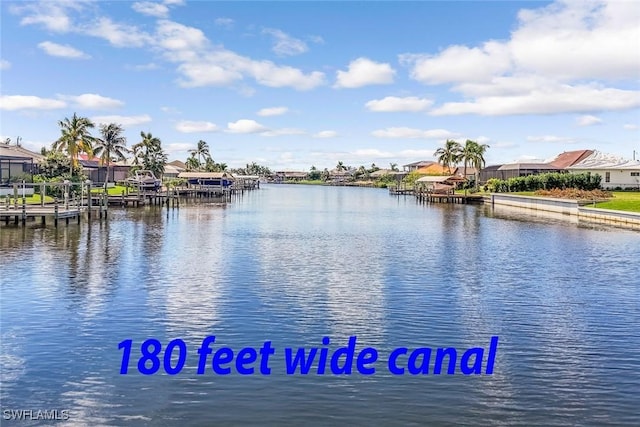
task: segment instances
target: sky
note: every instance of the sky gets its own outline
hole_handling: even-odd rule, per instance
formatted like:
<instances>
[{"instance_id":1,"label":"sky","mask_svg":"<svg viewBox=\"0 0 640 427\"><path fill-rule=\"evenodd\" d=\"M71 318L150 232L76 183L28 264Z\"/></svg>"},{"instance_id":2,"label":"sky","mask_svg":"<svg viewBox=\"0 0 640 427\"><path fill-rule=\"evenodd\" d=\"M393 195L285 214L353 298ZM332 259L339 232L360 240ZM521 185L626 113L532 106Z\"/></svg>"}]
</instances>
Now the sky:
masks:
<instances>
[{"instance_id":1,"label":"sky","mask_svg":"<svg viewBox=\"0 0 640 427\"><path fill-rule=\"evenodd\" d=\"M170 160L186 160L199 140L208 142L213 159L235 169L253 161L276 170L332 169L337 164L387 167L436 158L432 154L449 138L463 143L468 139L487 144L486 165L533 159L548 160L567 150L594 149L631 159L640 157L640 5L633 1L496 1L492 2L276 1L60 1L1 1L0 100L0 138L20 139L24 147L37 151L60 137L59 121L76 113L99 125L113 122L123 125L129 146L141 141L140 132L150 132L161 140Z\"/></svg>"}]
</instances>

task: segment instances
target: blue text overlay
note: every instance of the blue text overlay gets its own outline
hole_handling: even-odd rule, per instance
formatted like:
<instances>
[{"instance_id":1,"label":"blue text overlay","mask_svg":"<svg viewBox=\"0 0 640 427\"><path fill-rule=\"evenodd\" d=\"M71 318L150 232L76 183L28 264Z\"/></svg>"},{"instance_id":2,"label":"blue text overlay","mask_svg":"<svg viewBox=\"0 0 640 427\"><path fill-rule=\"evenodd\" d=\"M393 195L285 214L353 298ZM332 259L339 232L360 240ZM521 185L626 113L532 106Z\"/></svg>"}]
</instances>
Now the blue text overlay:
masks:
<instances>
[{"instance_id":1,"label":"blue text overlay","mask_svg":"<svg viewBox=\"0 0 640 427\"><path fill-rule=\"evenodd\" d=\"M498 336L491 337L487 347L476 347L460 350L452 347L434 348L423 347L412 349L403 346L383 353L372 347L357 348L357 337L352 335L342 347L330 348L330 337L323 337L320 347L286 347L278 350L267 340L259 347L247 347L235 350L226 346L216 347L216 336L208 336L192 351L182 339L174 339L165 346L157 339L151 337L134 347L132 339L121 341L117 347L123 351L120 372L124 375L128 374L130 365L134 364L140 374L149 375L160 373L175 375L186 369L198 375L212 374L217 375L271 375L273 368L288 375L349 375L353 374L372 375L381 369L396 375L438 375L442 374L493 375L498 346Z\"/></svg>"}]
</instances>

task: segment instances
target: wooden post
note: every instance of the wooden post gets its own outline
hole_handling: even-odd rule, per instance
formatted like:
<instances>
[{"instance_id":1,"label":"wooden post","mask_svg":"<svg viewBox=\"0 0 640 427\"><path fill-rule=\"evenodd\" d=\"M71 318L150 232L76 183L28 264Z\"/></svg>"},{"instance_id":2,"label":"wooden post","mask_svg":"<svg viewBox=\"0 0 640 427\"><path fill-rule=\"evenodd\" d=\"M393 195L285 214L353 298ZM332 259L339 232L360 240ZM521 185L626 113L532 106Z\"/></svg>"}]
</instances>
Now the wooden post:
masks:
<instances>
[{"instance_id":1,"label":"wooden post","mask_svg":"<svg viewBox=\"0 0 640 427\"><path fill-rule=\"evenodd\" d=\"M22 225L25 226L27 214L26 213L26 198L24 193L23 192L22 203Z\"/></svg>"},{"instance_id":2,"label":"wooden post","mask_svg":"<svg viewBox=\"0 0 640 427\"><path fill-rule=\"evenodd\" d=\"M45 203L46 187L45 183L41 183L40 188L41 206L42 207L44 207Z\"/></svg>"},{"instance_id":3,"label":"wooden post","mask_svg":"<svg viewBox=\"0 0 640 427\"><path fill-rule=\"evenodd\" d=\"M87 189L88 199L87 203L88 209L88 219L91 219L92 201L91 194L91 190L92 184L91 186L91 181L87 181Z\"/></svg>"},{"instance_id":4,"label":"wooden post","mask_svg":"<svg viewBox=\"0 0 640 427\"><path fill-rule=\"evenodd\" d=\"M58 223L58 213L59 209L57 196L54 201L55 202L54 209L54 224L57 229Z\"/></svg>"}]
</instances>

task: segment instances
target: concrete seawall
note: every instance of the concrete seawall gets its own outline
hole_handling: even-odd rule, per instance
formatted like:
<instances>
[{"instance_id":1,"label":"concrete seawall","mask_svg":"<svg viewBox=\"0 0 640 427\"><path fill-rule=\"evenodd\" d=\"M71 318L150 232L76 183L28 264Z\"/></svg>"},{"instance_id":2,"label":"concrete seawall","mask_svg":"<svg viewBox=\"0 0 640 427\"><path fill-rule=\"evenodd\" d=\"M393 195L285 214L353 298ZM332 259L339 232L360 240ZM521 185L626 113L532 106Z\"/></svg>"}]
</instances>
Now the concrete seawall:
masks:
<instances>
[{"instance_id":1,"label":"concrete seawall","mask_svg":"<svg viewBox=\"0 0 640 427\"><path fill-rule=\"evenodd\" d=\"M606 224L638 230L640 230L640 213L629 212L585 207L580 206L576 200L564 199L556 199L539 197L515 195L499 193L495 193L484 199L486 203L495 206L508 206L527 209L534 211L541 211L557 213L573 217L577 217L578 221Z\"/></svg>"}]
</instances>

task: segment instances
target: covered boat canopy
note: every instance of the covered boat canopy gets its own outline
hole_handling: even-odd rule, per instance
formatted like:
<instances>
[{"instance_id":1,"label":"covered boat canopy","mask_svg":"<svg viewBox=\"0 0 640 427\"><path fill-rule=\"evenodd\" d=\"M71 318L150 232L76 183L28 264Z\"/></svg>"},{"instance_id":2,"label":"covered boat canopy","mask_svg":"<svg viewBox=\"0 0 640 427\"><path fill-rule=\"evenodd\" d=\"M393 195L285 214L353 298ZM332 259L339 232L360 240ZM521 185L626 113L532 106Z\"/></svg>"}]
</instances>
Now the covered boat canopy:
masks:
<instances>
[{"instance_id":1,"label":"covered boat canopy","mask_svg":"<svg viewBox=\"0 0 640 427\"><path fill-rule=\"evenodd\" d=\"M426 176L416 180L416 182L429 183L435 183L456 182L465 181L466 179L462 177L456 176Z\"/></svg>"},{"instance_id":2,"label":"covered boat canopy","mask_svg":"<svg viewBox=\"0 0 640 427\"><path fill-rule=\"evenodd\" d=\"M234 177L230 174L225 172L183 172L178 173L178 178L195 179L217 179L224 178L231 179Z\"/></svg>"}]
</instances>

